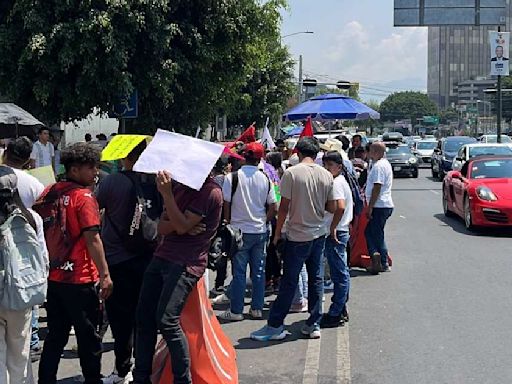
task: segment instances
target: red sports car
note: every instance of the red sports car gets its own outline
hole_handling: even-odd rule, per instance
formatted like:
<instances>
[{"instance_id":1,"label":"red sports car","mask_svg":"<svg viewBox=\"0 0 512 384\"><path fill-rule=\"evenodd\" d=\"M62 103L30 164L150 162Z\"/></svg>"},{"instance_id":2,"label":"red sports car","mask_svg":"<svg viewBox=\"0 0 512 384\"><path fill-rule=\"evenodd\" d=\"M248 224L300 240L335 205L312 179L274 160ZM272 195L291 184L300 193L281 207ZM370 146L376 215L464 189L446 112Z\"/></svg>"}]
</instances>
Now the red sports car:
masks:
<instances>
[{"instance_id":1,"label":"red sports car","mask_svg":"<svg viewBox=\"0 0 512 384\"><path fill-rule=\"evenodd\" d=\"M512 226L512 157L502 156L484 156L473 158L466 162L460 171L452 171L448 173L443 183L443 209L446 216L458 215L464 219L466 228L471 229L478 227Z\"/></svg>"}]
</instances>

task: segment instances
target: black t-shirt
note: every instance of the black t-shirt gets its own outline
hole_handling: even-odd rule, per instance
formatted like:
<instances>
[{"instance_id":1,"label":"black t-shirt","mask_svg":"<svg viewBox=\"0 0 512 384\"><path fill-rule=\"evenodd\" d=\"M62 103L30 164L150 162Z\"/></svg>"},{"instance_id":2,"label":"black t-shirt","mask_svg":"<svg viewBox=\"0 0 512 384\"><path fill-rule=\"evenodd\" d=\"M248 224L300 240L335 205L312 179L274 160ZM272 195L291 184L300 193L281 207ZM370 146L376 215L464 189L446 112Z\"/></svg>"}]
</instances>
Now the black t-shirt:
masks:
<instances>
[{"instance_id":1,"label":"black t-shirt","mask_svg":"<svg viewBox=\"0 0 512 384\"><path fill-rule=\"evenodd\" d=\"M128 250L121 235L126 232L132 220L135 211L136 197L136 191L133 183L127 176L122 173L115 173L108 176L101 180L96 191L97 198L100 209L105 209L103 215L101 235L104 247L106 259L109 266L117 264L129 260L138 256L137 250Z\"/></svg>"}]
</instances>

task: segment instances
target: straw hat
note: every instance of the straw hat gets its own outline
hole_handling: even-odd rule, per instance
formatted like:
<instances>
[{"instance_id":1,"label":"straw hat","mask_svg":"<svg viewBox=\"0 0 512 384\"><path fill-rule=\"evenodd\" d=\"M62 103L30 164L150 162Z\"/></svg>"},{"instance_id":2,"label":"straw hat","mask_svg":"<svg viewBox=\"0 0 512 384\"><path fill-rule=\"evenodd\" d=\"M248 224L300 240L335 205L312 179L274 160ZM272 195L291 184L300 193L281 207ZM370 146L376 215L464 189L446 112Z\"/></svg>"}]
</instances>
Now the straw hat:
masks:
<instances>
[{"instance_id":1,"label":"straw hat","mask_svg":"<svg viewBox=\"0 0 512 384\"><path fill-rule=\"evenodd\" d=\"M324 144L320 144L320 148L325 151L336 151L340 153L344 159L348 159L348 157L346 153L343 149L343 145L341 141L333 138L327 138Z\"/></svg>"}]
</instances>

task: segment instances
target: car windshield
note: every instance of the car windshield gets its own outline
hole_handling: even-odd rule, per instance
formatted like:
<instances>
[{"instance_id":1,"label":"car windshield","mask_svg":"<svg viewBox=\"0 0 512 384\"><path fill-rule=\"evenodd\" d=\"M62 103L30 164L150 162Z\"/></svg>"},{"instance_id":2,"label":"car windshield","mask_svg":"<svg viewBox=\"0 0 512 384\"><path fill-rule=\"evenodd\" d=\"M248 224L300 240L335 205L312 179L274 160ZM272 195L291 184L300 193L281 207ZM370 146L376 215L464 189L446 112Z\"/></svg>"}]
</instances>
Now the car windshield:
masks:
<instances>
[{"instance_id":1,"label":"car windshield","mask_svg":"<svg viewBox=\"0 0 512 384\"><path fill-rule=\"evenodd\" d=\"M437 144L437 142L418 142L417 145L417 149L420 150L430 150L436 148Z\"/></svg>"},{"instance_id":2,"label":"car windshield","mask_svg":"<svg viewBox=\"0 0 512 384\"><path fill-rule=\"evenodd\" d=\"M389 156L405 154L411 154L411 152L408 146L398 146L394 147L387 147L387 155Z\"/></svg>"},{"instance_id":3,"label":"car windshield","mask_svg":"<svg viewBox=\"0 0 512 384\"><path fill-rule=\"evenodd\" d=\"M472 164L472 170L471 177L474 179L504 178L512 178L512 159L496 159L498 160L493 160L477 161Z\"/></svg>"},{"instance_id":4,"label":"car windshield","mask_svg":"<svg viewBox=\"0 0 512 384\"><path fill-rule=\"evenodd\" d=\"M485 142L490 143L497 143L497 135L490 135L485 137ZM504 135L501 135L501 142L504 143L512 143L512 139L508 136Z\"/></svg>"},{"instance_id":5,"label":"car windshield","mask_svg":"<svg viewBox=\"0 0 512 384\"><path fill-rule=\"evenodd\" d=\"M457 140L459 141L453 140L454 141L450 140L448 141L446 141L445 146L445 148L444 148L446 152L457 152L462 146L463 145L473 141L469 140Z\"/></svg>"},{"instance_id":6,"label":"car windshield","mask_svg":"<svg viewBox=\"0 0 512 384\"><path fill-rule=\"evenodd\" d=\"M512 150L510 147L506 146L490 146L488 147L471 147L469 151L469 156L472 157L480 156L485 155L512 155Z\"/></svg>"}]
</instances>

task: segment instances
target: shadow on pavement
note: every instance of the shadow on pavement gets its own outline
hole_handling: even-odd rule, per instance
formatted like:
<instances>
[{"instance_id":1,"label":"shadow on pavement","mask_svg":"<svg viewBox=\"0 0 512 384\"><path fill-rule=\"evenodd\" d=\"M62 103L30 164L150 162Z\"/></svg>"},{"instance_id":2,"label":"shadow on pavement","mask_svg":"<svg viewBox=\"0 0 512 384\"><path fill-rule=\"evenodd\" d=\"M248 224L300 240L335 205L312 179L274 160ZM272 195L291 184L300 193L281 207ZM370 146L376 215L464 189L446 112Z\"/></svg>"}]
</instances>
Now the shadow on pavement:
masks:
<instances>
[{"instance_id":1,"label":"shadow on pavement","mask_svg":"<svg viewBox=\"0 0 512 384\"><path fill-rule=\"evenodd\" d=\"M473 231L470 231L466 229L461 218L456 217L452 218L448 218L443 214L435 214L434 217L441 222L450 227L455 231L461 234L477 237L498 237L503 238L512 237L512 228L506 228L502 227L494 228L478 228Z\"/></svg>"},{"instance_id":2,"label":"shadow on pavement","mask_svg":"<svg viewBox=\"0 0 512 384\"><path fill-rule=\"evenodd\" d=\"M289 333L285 339L281 340L262 342L253 340L249 337L243 338L238 340L238 344L233 347L238 350L249 350L266 348L275 345L282 344L295 341L306 337L301 334L301 329L305 322L305 320L301 320L284 327Z\"/></svg>"}]
</instances>

